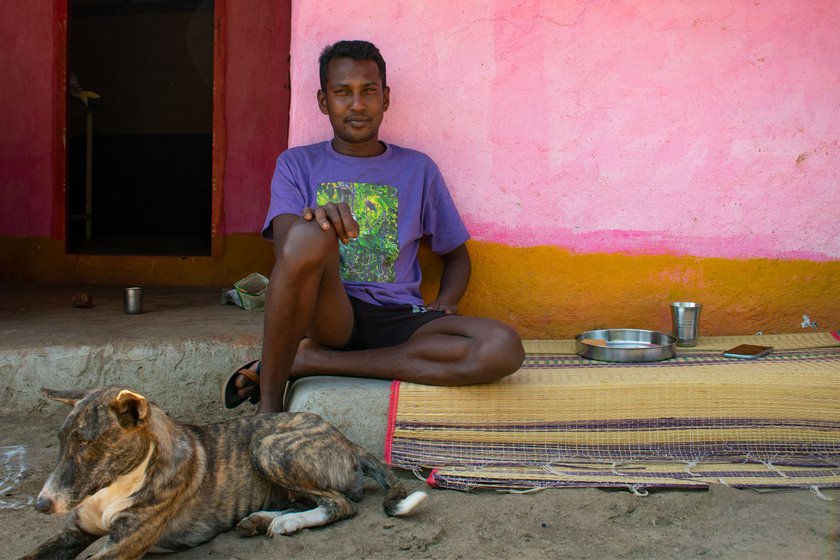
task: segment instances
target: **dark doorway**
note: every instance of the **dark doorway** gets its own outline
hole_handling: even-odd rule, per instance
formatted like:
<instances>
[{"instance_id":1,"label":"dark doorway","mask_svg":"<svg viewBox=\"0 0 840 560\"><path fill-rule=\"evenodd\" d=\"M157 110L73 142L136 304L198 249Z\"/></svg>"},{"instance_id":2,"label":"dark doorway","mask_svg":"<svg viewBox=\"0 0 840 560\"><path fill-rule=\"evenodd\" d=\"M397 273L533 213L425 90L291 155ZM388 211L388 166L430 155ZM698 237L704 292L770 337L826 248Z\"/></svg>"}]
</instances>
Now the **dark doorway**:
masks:
<instances>
[{"instance_id":1,"label":"dark doorway","mask_svg":"<svg viewBox=\"0 0 840 560\"><path fill-rule=\"evenodd\" d=\"M212 223L212 155L214 0L69 0L68 29L67 208L68 250L73 253L124 255L210 255Z\"/></svg>"}]
</instances>

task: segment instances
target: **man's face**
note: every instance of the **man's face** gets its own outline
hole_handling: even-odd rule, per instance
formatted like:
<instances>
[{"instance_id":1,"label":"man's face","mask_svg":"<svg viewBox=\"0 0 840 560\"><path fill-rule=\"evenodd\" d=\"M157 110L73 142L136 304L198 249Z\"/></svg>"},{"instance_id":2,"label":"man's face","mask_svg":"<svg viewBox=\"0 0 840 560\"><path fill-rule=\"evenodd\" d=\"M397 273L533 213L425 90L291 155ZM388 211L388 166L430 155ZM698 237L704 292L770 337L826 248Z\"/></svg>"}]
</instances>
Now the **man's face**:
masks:
<instances>
[{"instance_id":1,"label":"man's face","mask_svg":"<svg viewBox=\"0 0 840 560\"><path fill-rule=\"evenodd\" d=\"M377 64L371 60L362 60L358 61L348 58L338 58L331 60L327 68L327 77L325 89L318 92L318 99L320 110L329 117L335 135L334 148L341 153L343 148L355 151L366 146L379 149L378 133L384 113L389 106L389 88L383 87Z\"/></svg>"}]
</instances>

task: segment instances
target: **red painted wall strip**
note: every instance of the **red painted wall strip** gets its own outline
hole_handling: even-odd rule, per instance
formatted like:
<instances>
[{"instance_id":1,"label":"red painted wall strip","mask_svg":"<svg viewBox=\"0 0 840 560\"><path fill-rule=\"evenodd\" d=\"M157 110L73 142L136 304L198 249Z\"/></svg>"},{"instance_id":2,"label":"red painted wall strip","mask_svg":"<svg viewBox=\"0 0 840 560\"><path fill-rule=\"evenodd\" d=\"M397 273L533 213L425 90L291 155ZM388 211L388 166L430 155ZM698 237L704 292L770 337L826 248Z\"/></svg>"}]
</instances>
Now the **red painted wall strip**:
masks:
<instances>
[{"instance_id":1,"label":"red painted wall strip","mask_svg":"<svg viewBox=\"0 0 840 560\"><path fill-rule=\"evenodd\" d=\"M227 5L226 0L216 0L214 11L214 67L213 71L212 174L211 245L211 253L213 257L220 257L224 252L224 236L225 232L224 217L224 175L226 152L226 121L225 117L226 85L227 45L226 43Z\"/></svg>"},{"instance_id":2,"label":"red painted wall strip","mask_svg":"<svg viewBox=\"0 0 840 560\"><path fill-rule=\"evenodd\" d=\"M53 137L51 152L51 159L53 174L53 191L52 204L51 235L53 239L65 239L66 209L66 154L65 150L66 128L66 89L68 0L54 0L53 7L53 90L54 94L52 123Z\"/></svg>"}]
</instances>

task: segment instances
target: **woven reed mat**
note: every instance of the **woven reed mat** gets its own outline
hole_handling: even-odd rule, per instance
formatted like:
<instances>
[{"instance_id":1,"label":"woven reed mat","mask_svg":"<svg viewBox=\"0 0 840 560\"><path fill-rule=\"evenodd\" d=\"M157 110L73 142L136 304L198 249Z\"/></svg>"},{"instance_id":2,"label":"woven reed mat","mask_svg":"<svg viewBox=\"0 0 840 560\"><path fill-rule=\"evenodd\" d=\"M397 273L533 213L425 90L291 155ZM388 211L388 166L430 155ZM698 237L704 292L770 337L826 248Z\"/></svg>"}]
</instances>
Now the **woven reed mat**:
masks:
<instances>
[{"instance_id":1,"label":"woven reed mat","mask_svg":"<svg viewBox=\"0 0 840 560\"><path fill-rule=\"evenodd\" d=\"M784 487L840 487L840 343L830 332L798 335L704 338L697 347L670 360L643 364L610 364L568 355L568 341L527 341L527 360L520 371L496 383L464 387L434 387L394 381L385 458L394 466L430 473L427 480L434 486L462 489L482 488L529 489L576 486L623 487L640 492L649 487L704 487L715 482L737 487L779 488ZM775 346L772 355L755 360L723 359L721 351L744 342Z\"/></svg>"}]
</instances>

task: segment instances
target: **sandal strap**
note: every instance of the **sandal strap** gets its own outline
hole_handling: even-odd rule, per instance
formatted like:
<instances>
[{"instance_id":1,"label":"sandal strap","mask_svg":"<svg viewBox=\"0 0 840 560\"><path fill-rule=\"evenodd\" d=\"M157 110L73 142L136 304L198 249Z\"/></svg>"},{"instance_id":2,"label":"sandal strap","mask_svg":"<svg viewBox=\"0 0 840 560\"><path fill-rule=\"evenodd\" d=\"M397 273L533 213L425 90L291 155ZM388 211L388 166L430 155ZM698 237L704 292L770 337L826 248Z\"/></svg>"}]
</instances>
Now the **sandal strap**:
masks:
<instances>
[{"instance_id":1,"label":"sandal strap","mask_svg":"<svg viewBox=\"0 0 840 560\"><path fill-rule=\"evenodd\" d=\"M238 370L237 374L238 373L244 376L248 379L255 384L259 386L259 374L253 370L249 369L243 369Z\"/></svg>"}]
</instances>

